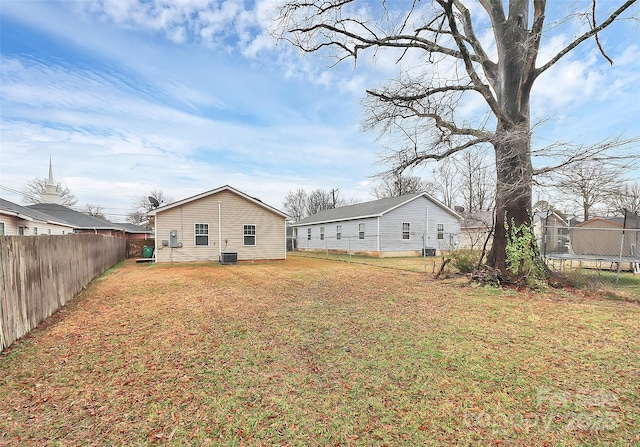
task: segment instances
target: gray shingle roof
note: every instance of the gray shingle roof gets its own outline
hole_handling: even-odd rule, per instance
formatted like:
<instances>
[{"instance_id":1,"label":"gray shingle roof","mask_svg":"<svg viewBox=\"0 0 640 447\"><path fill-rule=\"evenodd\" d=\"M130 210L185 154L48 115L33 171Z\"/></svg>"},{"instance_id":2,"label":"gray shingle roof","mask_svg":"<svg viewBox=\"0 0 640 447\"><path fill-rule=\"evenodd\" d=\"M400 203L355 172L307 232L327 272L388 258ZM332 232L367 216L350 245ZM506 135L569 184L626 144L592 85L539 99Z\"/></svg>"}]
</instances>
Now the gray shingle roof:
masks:
<instances>
[{"instance_id":1,"label":"gray shingle roof","mask_svg":"<svg viewBox=\"0 0 640 447\"><path fill-rule=\"evenodd\" d=\"M421 196L424 196L452 214L457 217L461 217L459 215L425 193L415 193L401 196L382 199L321 211L314 215L303 219L293 224L292 226L297 226L330 222L350 220L369 217L378 217L396 208Z\"/></svg>"},{"instance_id":2,"label":"gray shingle roof","mask_svg":"<svg viewBox=\"0 0 640 447\"><path fill-rule=\"evenodd\" d=\"M23 219L31 219L42 222L52 223L56 223L72 227L73 226L64 220L55 218L54 216L44 213L26 206L22 206L1 198L0 199L0 214L7 214L16 216Z\"/></svg>"},{"instance_id":3,"label":"gray shingle roof","mask_svg":"<svg viewBox=\"0 0 640 447\"><path fill-rule=\"evenodd\" d=\"M112 223L124 229L126 232L131 233L147 233L151 235L152 231L144 227L135 224L129 223L117 222Z\"/></svg>"},{"instance_id":4,"label":"gray shingle roof","mask_svg":"<svg viewBox=\"0 0 640 447\"><path fill-rule=\"evenodd\" d=\"M80 229L123 230L123 228L113 223L93 217L58 204L44 203L39 203L41 204L30 205L26 207L51 216L58 220L70 224L75 228Z\"/></svg>"}]
</instances>

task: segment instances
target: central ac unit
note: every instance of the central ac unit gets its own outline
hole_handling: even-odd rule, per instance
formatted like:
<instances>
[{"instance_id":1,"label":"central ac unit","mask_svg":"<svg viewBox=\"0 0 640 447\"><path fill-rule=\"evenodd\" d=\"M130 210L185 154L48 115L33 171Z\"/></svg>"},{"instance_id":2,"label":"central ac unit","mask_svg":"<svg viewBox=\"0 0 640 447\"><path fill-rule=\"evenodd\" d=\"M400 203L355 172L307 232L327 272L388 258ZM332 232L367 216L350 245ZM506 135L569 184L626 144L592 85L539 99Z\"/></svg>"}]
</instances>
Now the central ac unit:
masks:
<instances>
[{"instance_id":1,"label":"central ac unit","mask_svg":"<svg viewBox=\"0 0 640 447\"><path fill-rule=\"evenodd\" d=\"M237 264L238 260L237 252L223 252L221 255L221 263L224 265L233 264Z\"/></svg>"}]
</instances>

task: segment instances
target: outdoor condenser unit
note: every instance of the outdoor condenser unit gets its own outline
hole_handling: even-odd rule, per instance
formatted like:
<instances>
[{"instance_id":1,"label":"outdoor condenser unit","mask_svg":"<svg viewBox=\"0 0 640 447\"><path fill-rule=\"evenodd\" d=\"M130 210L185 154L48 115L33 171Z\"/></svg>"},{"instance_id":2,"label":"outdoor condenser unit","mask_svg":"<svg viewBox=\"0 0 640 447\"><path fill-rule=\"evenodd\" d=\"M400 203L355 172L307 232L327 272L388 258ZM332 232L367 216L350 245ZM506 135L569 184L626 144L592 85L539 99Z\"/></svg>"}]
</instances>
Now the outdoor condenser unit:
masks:
<instances>
[{"instance_id":1,"label":"outdoor condenser unit","mask_svg":"<svg viewBox=\"0 0 640 447\"><path fill-rule=\"evenodd\" d=\"M238 256L237 257L237 252L224 252L222 253L221 254L221 263L224 265L237 264L237 260Z\"/></svg>"}]
</instances>

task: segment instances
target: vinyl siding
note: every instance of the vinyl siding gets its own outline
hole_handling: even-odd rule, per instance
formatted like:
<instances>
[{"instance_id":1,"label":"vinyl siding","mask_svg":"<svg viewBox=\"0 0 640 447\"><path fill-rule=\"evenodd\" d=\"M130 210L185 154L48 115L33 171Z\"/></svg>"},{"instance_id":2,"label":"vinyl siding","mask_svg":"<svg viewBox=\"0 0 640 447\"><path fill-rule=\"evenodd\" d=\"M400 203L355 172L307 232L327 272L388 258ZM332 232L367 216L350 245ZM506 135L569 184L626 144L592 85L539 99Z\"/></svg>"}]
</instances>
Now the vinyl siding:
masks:
<instances>
[{"instance_id":1,"label":"vinyl siding","mask_svg":"<svg viewBox=\"0 0 640 447\"><path fill-rule=\"evenodd\" d=\"M286 258L285 233L285 218L230 191L225 190L158 213L155 220L156 236L156 260L162 262L218 261L220 249L224 252L237 252L239 261L248 260L281 259ZM209 225L209 246L195 246L195 223ZM256 225L256 246L244 246L243 229L245 224ZM170 230L178 230L178 241L182 243L182 248L162 247L162 240L170 241ZM218 201L220 201L221 227L221 246L218 240Z\"/></svg>"},{"instance_id":2,"label":"vinyl siding","mask_svg":"<svg viewBox=\"0 0 640 447\"><path fill-rule=\"evenodd\" d=\"M440 250L446 248L450 241L450 235L454 235L453 244L459 243L460 225L459 219L425 197L420 197L383 215L380 219L381 251L408 251L423 250L423 237L425 230L425 222L428 221L427 242L424 246ZM402 239L402 223L410 223L410 240ZM437 224L444 224L445 240L437 240Z\"/></svg>"},{"instance_id":3,"label":"vinyl siding","mask_svg":"<svg viewBox=\"0 0 640 447\"><path fill-rule=\"evenodd\" d=\"M449 235L453 234L453 244L459 243L460 223L458 218L425 197L420 197L378 217L368 218L318 224L306 225L297 227L297 248L303 250L333 250L357 252L413 252L422 250L427 206L429 210L428 227L428 248L445 249L450 241ZM402 239L402 223L410 223L410 240ZM437 224L445 224L445 241L437 239ZM358 239L358 230L360 222L365 224L365 240ZM342 225L342 240L336 240L336 225ZM320 240L320 227L325 227L325 240ZM312 232L311 240L307 240L307 232L310 227Z\"/></svg>"},{"instance_id":4,"label":"vinyl siding","mask_svg":"<svg viewBox=\"0 0 640 447\"><path fill-rule=\"evenodd\" d=\"M367 218L354 220L301 226L297 229L299 249L317 250L328 249L333 250L356 251L377 251L377 218ZM365 239L359 239L359 223L365 223ZM341 240L336 240L336 229L337 225L341 225ZM325 240L320 240L320 227L325 227ZM311 240L307 240L307 232L310 227L312 229Z\"/></svg>"},{"instance_id":5,"label":"vinyl siding","mask_svg":"<svg viewBox=\"0 0 640 447\"><path fill-rule=\"evenodd\" d=\"M48 235L48 230L51 229L51 235L58 235L73 233L73 228L61 226L44 222L34 221L27 221L10 216L0 216L0 222L5 223L5 235L17 235L19 226L26 227L24 236L34 235L33 228L36 227L39 235Z\"/></svg>"}]
</instances>

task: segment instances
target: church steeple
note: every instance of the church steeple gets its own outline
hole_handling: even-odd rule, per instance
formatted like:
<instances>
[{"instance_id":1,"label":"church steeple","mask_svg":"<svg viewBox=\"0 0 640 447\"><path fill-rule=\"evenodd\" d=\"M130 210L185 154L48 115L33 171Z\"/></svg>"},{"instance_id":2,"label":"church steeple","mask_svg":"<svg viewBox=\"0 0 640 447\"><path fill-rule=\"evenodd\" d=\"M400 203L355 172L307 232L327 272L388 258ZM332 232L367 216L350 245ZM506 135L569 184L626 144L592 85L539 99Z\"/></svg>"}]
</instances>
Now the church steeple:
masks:
<instances>
[{"instance_id":1,"label":"church steeple","mask_svg":"<svg viewBox=\"0 0 640 447\"><path fill-rule=\"evenodd\" d=\"M47 183L46 183L44 192L41 194L40 198L41 202L46 203L62 204L62 200L57 190L56 184L53 178L51 156L50 158L49 169L49 173Z\"/></svg>"}]
</instances>

